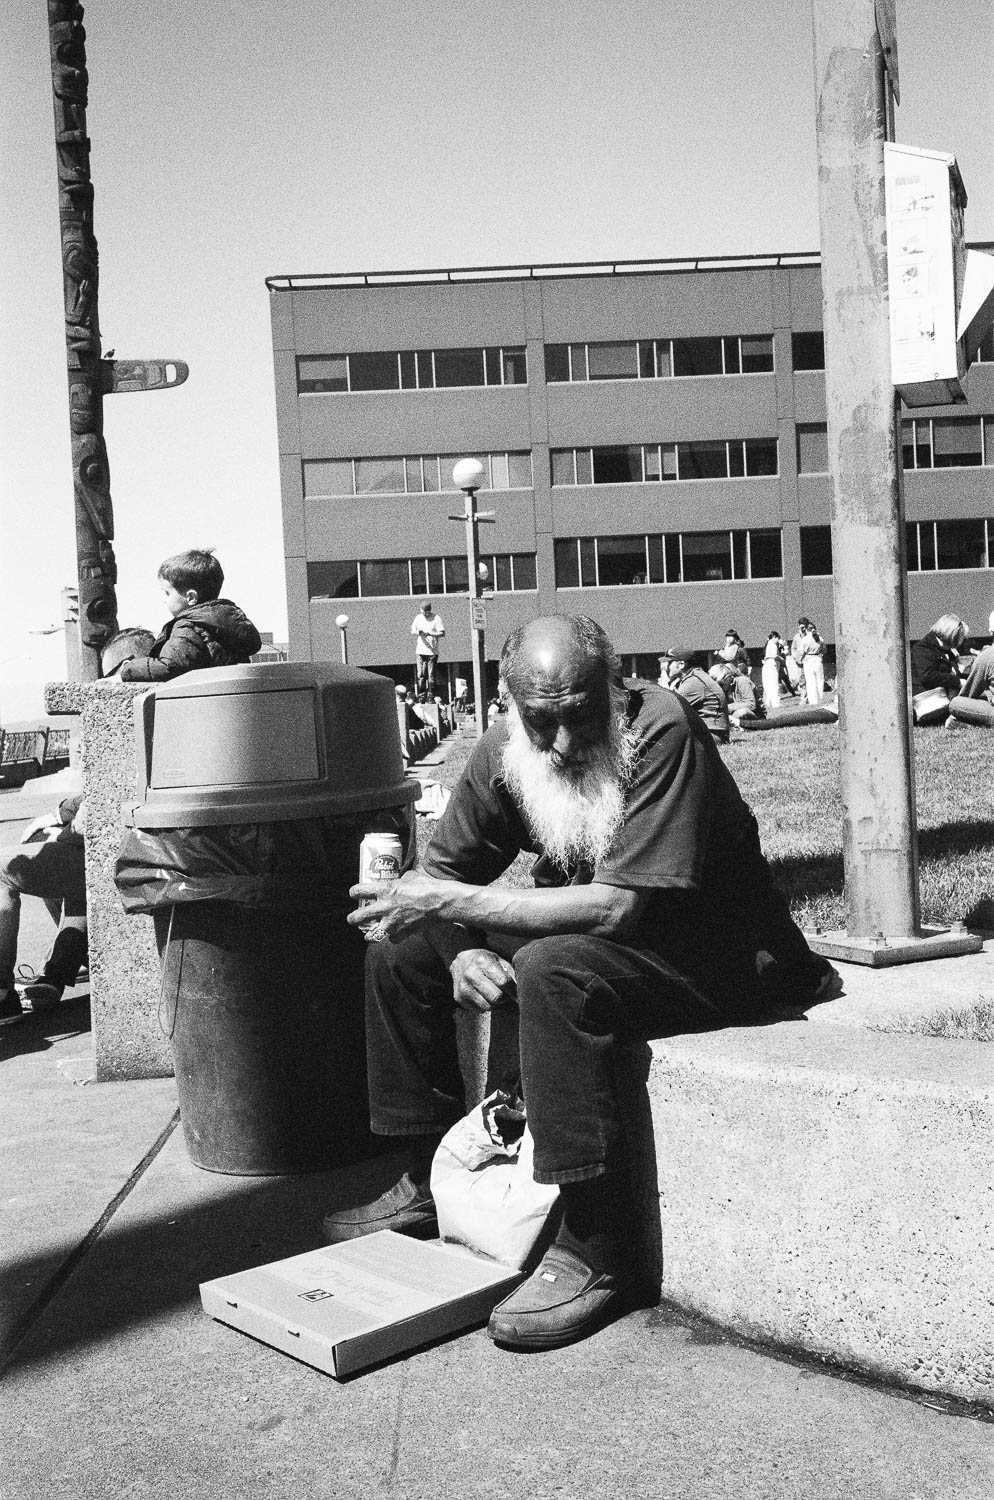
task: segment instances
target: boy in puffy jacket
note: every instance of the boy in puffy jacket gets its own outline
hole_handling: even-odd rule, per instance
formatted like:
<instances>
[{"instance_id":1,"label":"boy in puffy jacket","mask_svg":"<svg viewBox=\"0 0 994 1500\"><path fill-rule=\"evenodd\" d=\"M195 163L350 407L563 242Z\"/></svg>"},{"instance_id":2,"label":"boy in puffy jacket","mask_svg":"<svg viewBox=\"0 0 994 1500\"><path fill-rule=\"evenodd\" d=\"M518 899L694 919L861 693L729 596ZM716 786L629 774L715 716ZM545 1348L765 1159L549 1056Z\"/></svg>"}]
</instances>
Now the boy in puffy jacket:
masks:
<instances>
[{"instance_id":1,"label":"boy in puffy jacket","mask_svg":"<svg viewBox=\"0 0 994 1500\"><path fill-rule=\"evenodd\" d=\"M158 568L158 578L171 616L146 657L133 657L122 662L118 672L121 681L162 681L196 669L245 663L260 649L261 639L255 626L235 603L219 597L224 578L222 567L211 550L191 550L168 558Z\"/></svg>"}]
</instances>

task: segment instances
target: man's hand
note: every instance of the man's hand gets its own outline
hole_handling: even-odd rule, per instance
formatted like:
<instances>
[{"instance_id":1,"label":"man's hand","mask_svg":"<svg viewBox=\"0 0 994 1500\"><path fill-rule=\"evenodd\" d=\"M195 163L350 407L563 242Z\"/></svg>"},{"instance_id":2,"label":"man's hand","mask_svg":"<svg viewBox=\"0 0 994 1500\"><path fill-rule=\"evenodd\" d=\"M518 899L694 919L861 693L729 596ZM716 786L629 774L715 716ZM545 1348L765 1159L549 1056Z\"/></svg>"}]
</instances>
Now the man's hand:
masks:
<instances>
[{"instance_id":1,"label":"man's hand","mask_svg":"<svg viewBox=\"0 0 994 1500\"><path fill-rule=\"evenodd\" d=\"M453 994L456 1005L466 1010L488 1012L500 1005L514 999L516 994L515 972L511 963L485 948L470 948L459 953L449 967L453 982Z\"/></svg>"},{"instance_id":2,"label":"man's hand","mask_svg":"<svg viewBox=\"0 0 994 1500\"><path fill-rule=\"evenodd\" d=\"M349 893L352 898L371 900L369 904L348 915L349 924L375 930L376 939L388 938L397 941L412 935L437 908L439 892L444 883L417 871L409 871L398 880L389 882L371 881L353 886Z\"/></svg>"}]
</instances>

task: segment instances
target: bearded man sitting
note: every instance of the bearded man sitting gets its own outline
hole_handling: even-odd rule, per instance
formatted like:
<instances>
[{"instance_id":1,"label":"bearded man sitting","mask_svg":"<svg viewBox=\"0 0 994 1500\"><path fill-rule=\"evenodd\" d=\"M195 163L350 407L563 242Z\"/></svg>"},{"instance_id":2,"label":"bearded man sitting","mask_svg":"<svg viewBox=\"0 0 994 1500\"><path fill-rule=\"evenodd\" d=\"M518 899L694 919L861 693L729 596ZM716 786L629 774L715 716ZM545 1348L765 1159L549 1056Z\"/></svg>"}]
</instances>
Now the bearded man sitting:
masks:
<instances>
[{"instance_id":1,"label":"bearded man sitting","mask_svg":"<svg viewBox=\"0 0 994 1500\"><path fill-rule=\"evenodd\" d=\"M535 1178L559 1186L563 1215L555 1242L533 1275L494 1310L488 1331L495 1342L511 1348L553 1348L582 1336L631 1299L636 1280L624 1254L631 1232L613 1059L617 1044L748 1021L781 998L798 1004L812 997L833 971L811 952L770 879L754 820L697 712L677 694L646 682L623 686L618 659L604 631L589 618L559 615L535 619L510 635L501 657L501 688L508 710L477 744L422 863L349 921L377 927L367 966L367 1038L371 1125L376 1134L406 1138L411 1166L399 1185L374 1204L327 1215L326 1236L336 1241L381 1228L425 1228L433 1216L426 1175L440 1135L465 1111L452 1005L479 1012L517 1003L522 1089L534 1142ZM531 890L494 885L521 850L536 855ZM353 896L378 897L372 885L354 887Z\"/></svg>"}]
</instances>

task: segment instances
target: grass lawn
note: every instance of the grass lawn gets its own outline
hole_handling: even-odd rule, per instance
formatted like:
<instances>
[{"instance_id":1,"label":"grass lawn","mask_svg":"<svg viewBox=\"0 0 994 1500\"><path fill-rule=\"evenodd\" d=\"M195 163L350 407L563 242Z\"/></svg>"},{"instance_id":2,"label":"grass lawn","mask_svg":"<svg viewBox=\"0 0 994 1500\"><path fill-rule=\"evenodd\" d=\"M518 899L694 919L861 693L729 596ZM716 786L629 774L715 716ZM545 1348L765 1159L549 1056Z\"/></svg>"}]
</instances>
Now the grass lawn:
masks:
<instances>
[{"instance_id":1,"label":"grass lawn","mask_svg":"<svg viewBox=\"0 0 994 1500\"><path fill-rule=\"evenodd\" d=\"M788 896L795 919L804 930L829 930L845 926L843 886L837 725L821 725L745 735L720 751L745 797L757 815L764 848L779 884ZM914 729L922 920L939 924L963 921L972 926L994 929L994 736L979 729ZM452 742L439 779L453 786L475 742L471 724ZM526 883L528 862L518 861L508 874L515 883Z\"/></svg>"}]
</instances>

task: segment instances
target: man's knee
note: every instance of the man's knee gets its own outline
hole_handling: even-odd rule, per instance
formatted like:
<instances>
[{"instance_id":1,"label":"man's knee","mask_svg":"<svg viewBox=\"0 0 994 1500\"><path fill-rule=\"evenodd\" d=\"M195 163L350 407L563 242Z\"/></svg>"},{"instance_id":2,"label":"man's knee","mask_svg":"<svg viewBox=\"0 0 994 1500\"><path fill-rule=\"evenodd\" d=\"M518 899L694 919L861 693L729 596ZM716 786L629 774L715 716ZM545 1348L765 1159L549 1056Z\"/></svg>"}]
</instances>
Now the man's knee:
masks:
<instances>
[{"instance_id":1,"label":"man's knee","mask_svg":"<svg viewBox=\"0 0 994 1500\"><path fill-rule=\"evenodd\" d=\"M366 955L366 993L387 994L400 990L416 992L442 986L452 986L446 965L432 945L420 933L396 943L388 941L369 944Z\"/></svg>"},{"instance_id":2,"label":"man's knee","mask_svg":"<svg viewBox=\"0 0 994 1500\"><path fill-rule=\"evenodd\" d=\"M514 954L514 966L519 1000L532 993L541 996L547 994L551 981L565 977L573 979L597 970L596 941L581 934L563 934L540 938L526 944Z\"/></svg>"}]
</instances>

